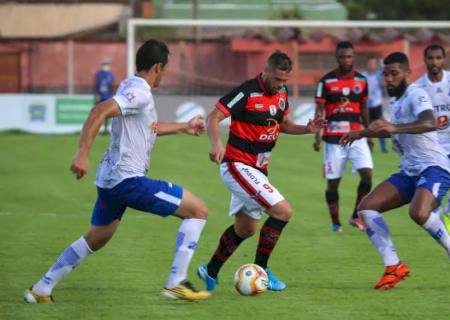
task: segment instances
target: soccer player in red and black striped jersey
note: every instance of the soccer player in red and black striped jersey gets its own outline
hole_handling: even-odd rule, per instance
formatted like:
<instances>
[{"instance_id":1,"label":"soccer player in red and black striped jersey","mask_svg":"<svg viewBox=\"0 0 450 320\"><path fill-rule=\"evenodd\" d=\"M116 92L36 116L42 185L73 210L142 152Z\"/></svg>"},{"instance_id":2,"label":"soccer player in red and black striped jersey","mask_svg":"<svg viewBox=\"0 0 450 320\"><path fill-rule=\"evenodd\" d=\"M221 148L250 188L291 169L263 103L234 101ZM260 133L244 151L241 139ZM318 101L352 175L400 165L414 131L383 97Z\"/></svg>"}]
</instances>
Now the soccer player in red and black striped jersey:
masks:
<instances>
[{"instance_id":1,"label":"soccer player in red and black striped jersey","mask_svg":"<svg viewBox=\"0 0 450 320\"><path fill-rule=\"evenodd\" d=\"M327 181L326 199L332 222L332 232L343 232L339 216L339 198L338 187L348 159L352 163L353 171L358 171L361 179L358 187L356 203L349 224L364 231L363 221L358 217L356 207L364 196L371 190L372 182L372 172L373 164L369 146L370 140L364 139L358 140L358 144L353 144L348 147L339 146L339 141L342 136L351 131L357 131L368 126L369 121L368 110L366 106L368 88L366 77L353 69L354 52L353 45L347 41L338 42L335 52L338 68L326 74L318 83L315 98L316 106L316 118L324 118L328 121L322 133L322 139L325 143L324 152L324 175ZM317 133L313 147L315 151L319 151L321 142L320 133Z\"/></svg>"},{"instance_id":2,"label":"soccer player in red and black striped jersey","mask_svg":"<svg viewBox=\"0 0 450 320\"><path fill-rule=\"evenodd\" d=\"M221 236L218 246L209 263L200 266L197 271L199 276L205 281L207 290L211 291L215 289L220 268L233 253L243 240L252 236L257 230L257 224L264 211L269 215L261 229L254 263L265 269L269 276L268 290L283 291L287 286L275 277L267 268L268 260L278 240L283 229L292 215L292 209L289 203L269 181L267 175L268 162L273 148L281 132L292 134L304 134L318 132L325 122L321 119L310 120L306 126L296 125L288 119L289 107L286 83L292 74L292 62L284 52L276 51L269 57L264 71L255 78L245 82L220 99L216 104L216 108L208 115L207 129L211 144L210 157L212 161L220 164L221 179L232 193L229 214L235 218L234 224L228 227ZM220 141L219 122L231 116L231 124L228 141L225 149Z\"/></svg>"}]
</instances>

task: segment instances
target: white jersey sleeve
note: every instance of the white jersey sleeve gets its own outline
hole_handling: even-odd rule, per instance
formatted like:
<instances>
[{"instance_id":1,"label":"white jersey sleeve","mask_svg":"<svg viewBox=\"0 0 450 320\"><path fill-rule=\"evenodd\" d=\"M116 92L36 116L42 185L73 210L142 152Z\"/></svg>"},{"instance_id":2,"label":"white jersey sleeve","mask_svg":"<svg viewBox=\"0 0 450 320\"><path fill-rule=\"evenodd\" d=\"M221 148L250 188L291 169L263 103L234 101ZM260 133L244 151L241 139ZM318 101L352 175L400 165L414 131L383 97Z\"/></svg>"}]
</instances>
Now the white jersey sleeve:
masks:
<instances>
[{"instance_id":1,"label":"white jersey sleeve","mask_svg":"<svg viewBox=\"0 0 450 320\"><path fill-rule=\"evenodd\" d=\"M113 98L117 103L121 111L123 116L139 114L143 109L149 105L151 101L151 97L150 93L148 89L138 87L136 84L132 85L127 85L126 80L118 89L116 94Z\"/></svg>"}]
</instances>

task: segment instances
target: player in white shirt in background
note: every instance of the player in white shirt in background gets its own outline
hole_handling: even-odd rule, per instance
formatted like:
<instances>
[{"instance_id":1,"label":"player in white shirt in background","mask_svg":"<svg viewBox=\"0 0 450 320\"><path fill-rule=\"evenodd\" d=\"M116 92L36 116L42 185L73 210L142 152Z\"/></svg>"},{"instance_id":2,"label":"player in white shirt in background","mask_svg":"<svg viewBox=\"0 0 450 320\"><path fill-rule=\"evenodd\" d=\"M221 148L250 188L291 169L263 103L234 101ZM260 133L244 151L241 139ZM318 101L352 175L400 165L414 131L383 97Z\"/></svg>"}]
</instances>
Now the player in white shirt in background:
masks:
<instances>
[{"instance_id":1,"label":"player in white shirt in background","mask_svg":"<svg viewBox=\"0 0 450 320\"><path fill-rule=\"evenodd\" d=\"M408 266L400 261L393 243L388 226L381 213L397 208L410 203L409 212L410 217L436 240L445 250L450 258L450 237L438 214L432 213L440 204L442 198L450 187L450 169L447 155L439 143L436 131L437 126L433 113L433 106L427 93L415 84L408 85L410 70L407 56L400 52L395 52L384 58L384 79L390 99L391 117L390 121L378 120L370 124L368 129L348 133L340 140L343 145L351 144L355 140L364 137L392 137L394 149L400 155L400 172L393 174L374 189L362 200L358 207L358 212L366 224L366 232L369 238L382 257L386 268L382 277L375 285L374 289L389 289L410 274Z\"/></svg>"},{"instance_id":2,"label":"player in white shirt in background","mask_svg":"<svg viewBox=\"0 0 450 320\"><path fill-rule=\"evenodd\" d=\"M379 62L378 58L374 57L369 57L367 64L367 71L361 73L367 78L368 90L368 96L367 105L369 113L369 121L372 122L379 119L383 119L383 85L382 81L383 77L382 71L379 67ZM386 147L386 138L379 138L380 148L383 153L387 153L388 151Z\"/></svg>"},{"instance_id":3,"label":"player in white shirt in background","mask_svg":"<svg viewBox=\"0 0 450 320\"><path fill-rule=\"evenodd\" d=\"M25 301L31 303L53 303L52 290L57 283L90 255L103 247L112 237L119 225L123 214L127 207L165 217L176 216L182 219L176 239L176 250L170 274L162 293L164 297L172 299L195 300L205 299L211 295L208 291L196 291L190 282L186 280L188 268L206 220L208 212L204 202L181 186L160 180L156 180L146 177L149 166L151 152L157 135L172 134L182 132L198 136L205 130L204 120L197 116L186 123L162 123L157 121L157 115L151 90L158 86L165 72L169 54L167 46L163 42L148 40L138 50L136 56L137 74L122 81L114 97L96 105L91 111L83 126L80 138L78 151L72 161L70 169L78 180L87 174L90 148L100 128L107 118L113 118L110 144L97 170L96 183L98 196L92 213L90 229L81 237L65 249L54 264L40 280L24 293Z\"/></svg>"},{"instance_id":4,"label":"player in white shirt in background","mask_svg":"<svg viewBox=\"0 0 450 320\"><path fill-rule=\"evenodd\" d=\"M428 72L418 79L415 83L429 94L433 105L435 117L437 121L438 130L437 130L439 142L444 149L448 157L450 158L450 71L444 70L444 66L446 61L446 54L445 50L441 45L433 44L426 47L424 51L424 62ZM443 220L447 229L450 233L450 195L444 210ZM441 213L440 206L436 210L437 213Z\"/></svg>"}]
</instances>

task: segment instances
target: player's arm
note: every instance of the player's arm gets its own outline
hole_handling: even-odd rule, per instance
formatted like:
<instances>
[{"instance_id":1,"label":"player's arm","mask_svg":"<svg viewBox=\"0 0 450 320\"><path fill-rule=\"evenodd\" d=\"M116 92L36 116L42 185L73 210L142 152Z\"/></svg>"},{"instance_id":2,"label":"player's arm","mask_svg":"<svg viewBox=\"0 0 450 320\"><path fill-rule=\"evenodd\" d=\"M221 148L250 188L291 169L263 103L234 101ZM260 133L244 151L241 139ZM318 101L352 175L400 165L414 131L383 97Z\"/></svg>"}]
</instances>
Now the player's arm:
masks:
<instances>
[{"instance_id":1,"label":"player's arm","mask_svg":"<svg viewBox=\"0 0 450 320\"><path fill-rule=\"evenodd\" d=\"M324 119L324 109L325 111L324 103L318 102L316 104L315 115L315 119ZM315 151L320 151L321 137L321 130L319 130L319 131L315 133L314 144L313 142L313 147Z\"/></svg>"},{"instance_id":2,"label":"player's arm","mask_svg":"<svg viewBox=\"0 0 450 320\"><path fill-rule=\"evenodd\" d=\"M219 164L222 160L225 153L225 149L221 141L220 136L220 130L219 123L227 117L220 109L214 108L214 110L210 112L207 118L206 124L206 128L207 132L210 142L211 148L209 154L210 160L214 162Z\"/></svg>"},{"instance_id":3,"label":"player's arm","mask_svg":"<svg viewBox=\"0 0 450 320\"><path fill-rule=\"evenodd\" d=\"M113 117L121 115L120 109L117 103L113 99L109 99L102 102L93 107L90 112L88 117L84 123L79 140L78 150L71 163L70 169L76 176L78 180L87 174L89 163L88 159L91 146L101 127L107 118Z\"/></svg>"},{"instance_id":4,"label":"player's arm","mask_svg":"<svg viewBox=\"0 0 450 320\"><path fill-rule=\"evenodd\" d=\"M340 143L345 146L351 144L355 140L365 137L377 137L384 138L389 137L393 134L418 134L436 130L438 128L434 118L433 111L428 109L419 113L417 120L409 123L399 124L393 124L383 119L376 120L370 124L368 128L360 131L351 132L342 137Z\"/></svg>"},{"instance_id":5,"label":"player's arm","mask_svg":"<svg viewBox=\"0 0 450 320\"><path fill-rule=\"evenodd\" d=\"M313 119L315 120L309 119L309 120L306 126L304 125L297 125L285 116L280 126L280 131L284 133L296 135L300 135L304 134L315 133L319 132L325 123L324 119L318 118Z\"/></svg>"},{"instance_id":6,"label":"player's arm","mask_svg":"<svg viewBox=\"0 0 450 320\"><path fill-rule=\"evenodd\" d=\"M361 117L362 123L365 128L368 128L369 126L370 121L368 108L367 104L367 100L365 100L361 102ZM371 139L371 137L367 137L369 146L372 149L374 145L374 144Z\"/></svg>"},{"instance_id":7,"label":"player's arm","mask_svg":"<svg viewBox=\"0 0 450 320\"><path fill-rule=\"evenodd\" d=\"M158 128L157 135L160 136L180 133L184 133L197 136L201 135L205 129L205 122L202 116L196 116L187 122L181 123L158 122Z\"/></svg>"}]
</instances>

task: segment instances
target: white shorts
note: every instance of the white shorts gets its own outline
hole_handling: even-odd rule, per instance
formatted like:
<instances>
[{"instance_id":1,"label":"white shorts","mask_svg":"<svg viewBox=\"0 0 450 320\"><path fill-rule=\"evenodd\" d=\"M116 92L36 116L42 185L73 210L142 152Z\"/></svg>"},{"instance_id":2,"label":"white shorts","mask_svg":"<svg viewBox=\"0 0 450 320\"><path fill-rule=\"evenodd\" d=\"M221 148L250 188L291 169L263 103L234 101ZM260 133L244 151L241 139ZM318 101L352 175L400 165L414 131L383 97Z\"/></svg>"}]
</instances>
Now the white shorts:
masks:
<instances>
[{"instance_id":1,"label":"white shorts","mask_svg":"<svg viewBox=\"0 0 450 320\"><path fill-rule=\"evenodd\" d=\"M285 199L278 190L269 182L268 177L258 170L252 167L239 162L230 162L220 164L221 178L225 185L230 189L232 193L229 212L230 217L236 214L241 211L250 217L257 220L261 218L263 212Z\"/></svg>"},{"instance_id":2,"label":"white shorts","mask_svg":"<svg viewBox=\"0 0 450 320\"><path fill-rule=\"evenodd\" d=\"M366 138L358 140L354 141L350 147L343 147L338 144L325 143L324 154L324 175L326 179L339 179L345 171L347 159L352 163L352 172L364 168L373 168L373 163L371 153Z\"/></svg>"}]
</instances>

